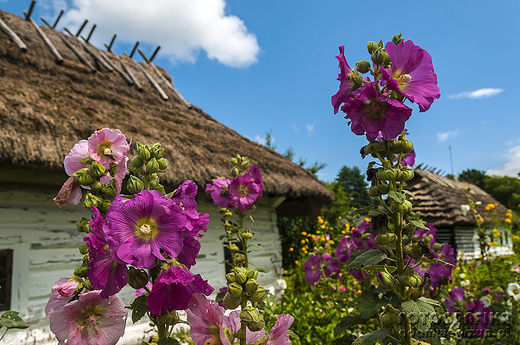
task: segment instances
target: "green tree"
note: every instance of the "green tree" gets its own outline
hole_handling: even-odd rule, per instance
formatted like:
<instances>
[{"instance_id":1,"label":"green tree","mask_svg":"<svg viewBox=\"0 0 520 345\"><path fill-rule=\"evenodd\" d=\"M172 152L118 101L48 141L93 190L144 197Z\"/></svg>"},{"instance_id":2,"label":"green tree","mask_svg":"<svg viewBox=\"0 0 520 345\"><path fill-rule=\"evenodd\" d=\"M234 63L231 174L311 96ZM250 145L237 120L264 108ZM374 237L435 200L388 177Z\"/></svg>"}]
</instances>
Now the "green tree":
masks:
<instances>
[{"instance_id":1,"label":"green tree","mask_svg":"<svg viewBox=\"0 0 520 345\"><path fill-rule=\"evenodd\" d=\"M475 169L466 169L458 176L458 180L466 182L471 183L477 186L482 189L484 189L484 181L487 176L484 171Z\"/></svg>"},{"instance_id":2,"label":"green tree","mask_svg":"<svg viewBox=\"0 0 520 345\"><path fill-rule=\"evenodd\" d=\"M504 205L510 209L514 210L518 209L518 205L520 204L520 179L515 177L505 176L487 176L484 180L484 190Z\"/></svg>"}]
</instances>

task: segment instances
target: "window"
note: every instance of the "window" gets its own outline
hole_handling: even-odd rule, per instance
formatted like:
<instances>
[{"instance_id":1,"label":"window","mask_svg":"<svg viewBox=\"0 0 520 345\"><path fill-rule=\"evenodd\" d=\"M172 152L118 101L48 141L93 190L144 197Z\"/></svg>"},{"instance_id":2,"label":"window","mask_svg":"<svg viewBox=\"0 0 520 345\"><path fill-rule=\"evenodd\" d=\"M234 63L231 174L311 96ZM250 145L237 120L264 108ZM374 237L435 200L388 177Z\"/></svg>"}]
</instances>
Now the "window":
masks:
<instances>
[{"instance_id":1,"label":"window","mask_svg":"<svg viewBox=\"0 0 520 345\"><path fill-rule=\"evenodd\" d=\"M232 262L233 262L230 250L229 249L226 245L224 248L224 249L225 271L226 275L231 272ZM238 242L231 242L234 244L242 251L242 244ZM223 244L228 245L228 241Z\"/></svg>"},{"instance_id":2,"label":"window","mask_svg":"<svg viewBox=\"0 0 520 345\"><path fill-rule=\"evenodd\" d=\"M13 249L5 249L0 251L0 310L9 310L11 307L11 285L13 253Z\"/></svg>"}]
</instances>

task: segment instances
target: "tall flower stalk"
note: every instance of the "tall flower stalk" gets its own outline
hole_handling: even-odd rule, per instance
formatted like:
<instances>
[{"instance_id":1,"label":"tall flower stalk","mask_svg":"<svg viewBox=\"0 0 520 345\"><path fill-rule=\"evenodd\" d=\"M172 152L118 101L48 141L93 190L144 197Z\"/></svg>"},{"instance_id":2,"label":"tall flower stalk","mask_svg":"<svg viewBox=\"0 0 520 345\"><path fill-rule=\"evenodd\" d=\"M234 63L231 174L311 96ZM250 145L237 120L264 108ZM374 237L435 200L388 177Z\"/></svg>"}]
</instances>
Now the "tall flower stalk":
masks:
<instances>
[{"instance_id":1,"label":"tall flower stalk","mask_svg":"<svg viewBox=\"0 0 520 345\"><path fill-rule=\"evenodd\" d=\"M412 114L412 109L404 104L407 100L417 103L421 112L428 110L434 100L440 97L431 57L426 51L410 41L404 41L399 34L384 46L383 42L369 42L367 46L373 64L362 59L352 70L346 61L344 47L340 47L340 54L336 57L339 62L340 72L337 79L341 82L339 90L331 99L335 112L343 111L352 131L358 135L365 135L369 142L361 150L362 158L370 156L376 159L368 164L367 177L371 184L367 194L380 202L379 206L357 211L372 216L372 233L378 233L373 242L378 246L349 259L348 269L377 275L380 286L395 293L399 303L388 303L379 317L381 329L359 337L355 343L375 342L388 338L400 344L412 345L415 341L412 336L414 327L423 332L428 330L430 324L411 320L410 314L416 312L432 313L439 303L423 296L430 283L429 273L420 274L414 270L425 264L453 265L440 259L450 252L433 253L440 247L433 245L433 241L414 237L418 229L429 230L425 223L413 216L411 199L413 195L405 190L405 182L413 178L414 172L404 160L413 151L413 143L406 139L405 124ZM367 73L373 78L361 76Z\"/></svg>"}]
</instances>

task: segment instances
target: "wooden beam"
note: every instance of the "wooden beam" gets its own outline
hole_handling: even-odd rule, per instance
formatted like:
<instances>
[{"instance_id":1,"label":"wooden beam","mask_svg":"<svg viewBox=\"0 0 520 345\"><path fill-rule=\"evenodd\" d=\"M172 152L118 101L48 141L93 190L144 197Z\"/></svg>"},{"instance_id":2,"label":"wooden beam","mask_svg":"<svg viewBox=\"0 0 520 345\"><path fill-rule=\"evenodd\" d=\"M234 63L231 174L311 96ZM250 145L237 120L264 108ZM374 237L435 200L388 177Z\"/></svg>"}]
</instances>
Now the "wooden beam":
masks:
<instances>
[{"instance_id":1,"label":"wooden beam","mask_svg":"<svg viewBox=\"0 0 520 345\"><path fill-rule=\"evenodd\" d=\"M111 48L117 36L115 33L114 36L113 36L109 45L105 44L104 44L107 49L107 51L112 52Z\"/></svg>"},{"instance_id":2,"label":"wooden beam","mask_svg":"<svg viewBox=\"0 0 520 345\"><path fill-rule=\"evenodd\" d=\"M37 1L33 0L30 5L30 7L28 11L29 12L23 12L24 16L25 14L25 19L28 20L30 19L36 2Z\"/></svg>"},{"instance_id":3,"label":"wooden beam","mask_svg":"<svg viewBox=\"0 0 520 345\"><path fill-rule=\"evenodd\" d=\"M55 21L55 22L52 27L54 29L55 29L58 23L64 12L64 10L61 10L60 13Z\"/></svg>"},{"instance_id":4,"label":"wooden beam","mask_svg":"<svg viewBox=\"0 0 520 345\"><path fill-rule=\"evenodd\" d=\"M24 52L28 51L27 50L27 47L23 41L13 32L1 18L0 21L0 29L6 33L14 43L16 43L20 49Z\"/></svg>"},{"instance_id":5,"label":"wooden beam","mask_svg":"<svg viewBox=\"0 0 520 345\"><path fill-rule=\"evenodd\" d=\"M133 85L134 85L134 83L126 73L118 67L116 65L112 64L111 60L107 57L103 51L99 51L100 56L117 72L120 74L120 75L128 84Z\"/></svg>"},{"instance_id":6,"label":"wooden beam","mask_svg":"<svg viewBox=\"0 0 520 345\"><path fill-rule=\"evenodd\" d=\"M92 49L90 44L86 43L84 43L78 40L83 46L84 50L92 56L96 62L97 62L110 72L113 72L113 68ZM81 36L83 40L88 41L82 36Z\"/></svg>"},{"instance_id":7,"label":"wooden beam","mask_svg":"<svg viewBox=\"0 0 520 345\"><path fill-rule=\"evenodd\" d=\"M59 52L55 47L48 37L46 35L30 16L27 12L23 12L26 17L28 21L30 21L33 26L39 35L55 57L55 59L58 64L62 64L63 62L63 58Z\"/></svg>"},{"instance_id":8,"label":"wooden beam","mask_svg":"<svg viewBox=\"0 0 520 345\"><path fill-rule=\"evenodd\" d=\"M150 58L150 62L152 62L156 56L161 47L162 46L157 46L155 50L151 56Z\"/></svg>"},{"instance_id":9,"label":"wooden beam","mask_svg":"<svg viewBox=\"0 0 520 345\"><path fill-rule=\"evenodd\" d=\"M124 71L129 75L137 89L140 91L143 91L143 89L140 83L135 76L129 67L121 60L120 61L121 65ZM125 51L124 55L127 56L128 56Z\"/></svg>"},{"instance_id":10,"label":"wooden beam","mask_svg":"<svg viewBox=\"0 0 520 345\"><path fill-rule=\"evenodd\" d=\"M95 67L67 40L63 35L60 35L60 37L64 43L69 49L73 51L80 61L89 68L91 72L95 72L97 71ZM69 30L67 28L63 28L70 34L71 34ZM74 37L73 34L72 37Z\"/></svg>"},{"instance_id":11,"label":"wooden beam","mask_svg":"<svg viewBox=\"0 0 520 345\"><path fill-rule=\"evenodd\" d=\"M97 26L98 25L94 24L86 40L87 43L89 43L89 41L93 33Z\"/></svg>"},{"instance_id":12,"label":"wooden beam","mask_svg":"<svg viewBox=\"0 0 520 345\"><path fill-rule=\"evenodd\" d=\"M137 41L132 50L130 56L130 58L132 58L139 44L139 41Z\"/></svg>"},{"instance_id":13,"label":"wooden beam","mask_svg":"<svg viewBox=\"0 0 520 345\"><path fill-rule=\"evenodd\" d=\"M88 21L86 18L85 20L78 30L78 31L75 36L78 37L79 37L79 36L81 32L84 28L88 22Z\"/></svg>"},{"instance_id":14,"label":"wooden beam","mask_svg":"<svg viewBox=\"0 0 520 345\"><path fill-rule=\"evenodd\" d=\"M152 85L160 94L162 99L166 101L166 100L170 99L169 98L163 90L158 84L155 80L138 62L135 63L137 66L146 77Z\"/></svg>"}]
</instances>

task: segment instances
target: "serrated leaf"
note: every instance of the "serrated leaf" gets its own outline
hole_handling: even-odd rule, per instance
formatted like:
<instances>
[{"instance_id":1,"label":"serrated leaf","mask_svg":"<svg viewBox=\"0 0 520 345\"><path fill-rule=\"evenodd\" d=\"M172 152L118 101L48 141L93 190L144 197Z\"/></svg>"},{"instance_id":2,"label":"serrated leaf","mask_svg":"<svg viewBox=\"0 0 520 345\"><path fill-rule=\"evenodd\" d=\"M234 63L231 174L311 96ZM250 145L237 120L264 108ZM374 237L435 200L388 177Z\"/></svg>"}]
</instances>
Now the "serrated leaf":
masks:
<instances>
[{"instance_id":1,"label":"serrated leaf","mask_svg":"<svg viewBox=\"0 0 520 345\"><path fill-rule=\"evenodd\" d=\"M410 323L422 333L426 332L430 329L433 317L431 317L435 315L435 306L440 307L440 303L435 300L421 297L415 300L410 300L403 302L401 306L401 310L409 317Z\"/></svg>"},{"instance_id":2,"label":"serrated leaf","mask_svg":"<svg viewBox=\"0 0 520 345\"><path fill-rule=\"evenodd\" d=\"M356 257L353 261L348 264L348 268L353 270L358 271L364 266L371 265L375 265L387 258L387 255L379 250L375 249L371 249L364 252L360 255Z\"/></svg>"},{"instance_id":3,"label":"serrated leaf","mask_svg":"<svg viewBox=\"0 0 520 345\"><path fill-rule=\"evenodd\" d=\"M421 261L426 263L441 264L446 266L450 266L455 267L453 264L443 261L439 259L436 259L422 258Z\"/></svg>"},{"instance_id":4,"label":"serrated leaf","mask_svg":"<svg viewBox=\"0 0 520 345\"><path fill-rule=\"evenodd\" d=\"M361 295L355 297L352 303L352 306L358 309L361 315L363 315L367 320L375 316L380 312L381 308L391 303L394 308L398 308L400 304L400 299L394 292L390 291L386 291L381 288L369 287L362 291Z\"/></svg>"},{"instance_id":5,"label":"serrated leaf","mask_svg":"<svg viewBox=\"0 0 520 345\"><path fill-rule=\"evenodd\" d=\"M429 230L424 221L420 220L411 220L408 222L412 224L416 227L425 230Z\"/></svg>"},{"instance_id":6,"label":"serrated leaf","mask_svg":"<svg viewBox=\"0 0 520 345\"><path fill-rule=\"evenodd\" d=\"M19 312L13 311L6 311L0 316L0 320L3 325L8 329L24 329L30 327L24 323L23 319L19 316Z\"/></svg>"},{"instance_id":7,"label":"serrated leaf","mask_svg":"<svg viewBox=\"0 0 520 345\"><path fill-rule=\"evenodd\" d=\"M402 193L408 197L410 198L414 198L414 193L413 195L410 191L406 190L403 190Z\"/></svg>"},{"instance_id":8,"label":"serrated leaf","mask_svg":"<svg viewBox=\"0 0 520 345\"><path fill-rule=\"evenodd\" d=\"M366 271L368 274L372 274L373 275L378 273L382 271L386 271L390 274L394 272L397 268L395 266L377 265L373 265L371 266L367 266L362 268L362 270Z\"/></svg>"},{"instance_id":9,"label":"serrated leaf","mask_svg":"<svg viewBox=\"0 0 520 345\"><path fill-rule=\"evenodd\" d=\"M367 345L376 343L379 341L384 339L388 334L388 330L384 329L380 329L364 335L363 335L358 338L353 342L352 341L352 345L356 345L360 344Z\"/></svg>"},{"instance_id":10,"label":"serrated leaf","mask_svg":"<svg viewBox=\"0 0 520 345\"><path fill-rule=\"evenodd\" d=\"M400 204L404 203L405 199L403 195L401 193L391 190L388 194L388 198L389 198Z\"/></svg>"},{"instance_id":11,"label":"serrated leaf","mask_svg":"<svg viewBox=\"0 0 520 345\"><path fill-rule=\"evenodd\" d=\"M145 295L141 295L134 300L130 306L130 308L132 311L132 319L133 323L135 323L141 319L146 313L148 310L146 303L147 296Z\"/></svg>"}]
</instances>

